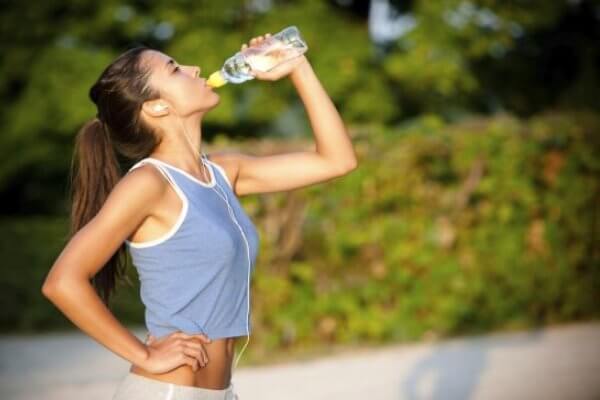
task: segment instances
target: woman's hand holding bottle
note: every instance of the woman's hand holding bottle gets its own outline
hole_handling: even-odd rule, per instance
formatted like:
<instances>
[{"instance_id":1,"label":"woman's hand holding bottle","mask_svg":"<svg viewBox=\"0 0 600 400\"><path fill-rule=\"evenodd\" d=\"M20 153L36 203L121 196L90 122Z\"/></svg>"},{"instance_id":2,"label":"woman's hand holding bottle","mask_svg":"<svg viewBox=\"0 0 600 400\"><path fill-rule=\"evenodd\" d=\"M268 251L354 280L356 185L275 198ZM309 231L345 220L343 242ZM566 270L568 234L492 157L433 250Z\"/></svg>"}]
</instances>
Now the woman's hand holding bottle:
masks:
<instances>
[{"instance_id":1,"label":"woman's hand holding bottle","mask_svg":"<svg viewBox=\"0 0 600 400\"><path fill-rule=\"evenodd\" d=\"M211 343L211 340L203 334L190 335L180 331L176 331L158 340L149 334L146 341L146 347L148 351L148 357L141 367L149 372L157 374L168 372L182 365L191 365L193 372L197 371L201 367L205 367L208 362L208 358L206 350L201 342L207 343Z\"/></svg>"},{"instance_id":2,"label":"woman's hand holding bottle","mask_svg":"<svg viewBox=\"0 0 600 400\"><path fill-rule=\"evenodd\" d=\"M287 76L299 66L308 62L308 61L304 54L300 54L299 56L292 58L277 65L268 71L264 72L257 69L251 69L251 73L256 79L268 81L275 81ZM268 33L267 34L258 36L253 38L249 41L250 48L259 46L265 40L270 38L272 34ZM240 47L242 51L248 48L248 44L244 44Z\"/></svg>"},{"instance_id":3,"label":"woman's hand holding bottle","mask_svg":"<svg viewBox=\"0 0 600 400\"><path fill-rule=\"evenodd\" d=\"M308 50L308 46L301 36L300 32L296 26L292 25L273 35L269 33L252 38L248 43L241 46L241 50L226 60L221 68L210 75L206 84L214 88L230 83L238 84L253 79L273 81L289 75L299 67L309 65L304 53Z\"/></svg>"}]
</instances>

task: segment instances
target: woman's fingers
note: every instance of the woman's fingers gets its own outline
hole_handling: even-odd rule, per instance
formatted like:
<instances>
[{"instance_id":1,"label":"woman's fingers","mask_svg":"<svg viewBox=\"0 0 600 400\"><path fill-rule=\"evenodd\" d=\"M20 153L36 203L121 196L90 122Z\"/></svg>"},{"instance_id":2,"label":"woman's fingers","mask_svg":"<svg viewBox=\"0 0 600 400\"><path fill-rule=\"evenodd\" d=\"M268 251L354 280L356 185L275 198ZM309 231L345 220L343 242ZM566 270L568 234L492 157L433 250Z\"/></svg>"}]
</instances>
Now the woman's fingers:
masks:
<instances>
[{"instance_id":1,"label":"woman's fingers","mask_svg":"<svg viewBox=\"0 0 600 400\"><path fill-rule=\"evenodd\" d=\"M267 39L272 35L269 33L264 34L266 35L262 35L252 38L248 43L251 45L249 46L254 46L261 43L263 40ZM248 46L248 45L244 43L241 47L241 50L245 50Z\"/></svg>"},{"instance_id":2,"label":"woman's fingers","mask_svg":"<svg viewBox=\"0 0 600 400\"><path fill-rule=\"evenodd\" d=\"M203 348L202 347L201 353L204 359L205 366L207 365L209 360L208 357L206 350Z\"/></svg>"},{"instance_id":3,"label":"woman's fingers","mask_svg":"<svg viewBox=\"0 0 600 400\"><path fill-rule=\"evenodd\" d=\"M199 367L199 363L197 359L194 357L183 355L183 359L185 363L186 364L191 366L193 371L195 372L197 371Z\"/></svg>"},{"instance_id":4,"label":"woman's fingers","mask_svg":"<svg viewBox=\"0 0 600 400\"><path fill-rule=\"evenodd\" d=\"M188 340L183 343L183 345L188 349L190 349L194 351L196 356L199 355L202 357L198 359L205 364L208 362L208 357L206 353L206 351L203 345L203 344L197 342L197 341L192 340Z\"/></svg>"},{"instance_id":5,"label":"woman's fingers","mask_svg":"<svg viewBox=\"0 0 600 400\"><path fill-rule=\"evenodd\" d=\"M250 46L254 46L260 44L263 40L267 39L272 35L269 33L264 34L266 35L262 35L252 38L249 42ZM243 44L242 46L242 50L243 50L248 47L246 44Z\"/></svg>"},{"instance_id":6,"label":"woman's fingers","mask_svg":"<svg viewBox=\"0 0 600 400\"><path fill-rule=\"evenodd\" d=\"M201 344L191 342L187 342L182 345L182 351L184 355L195 357L203 368L208 362L208 358Z\"/></svg>"}]
</instances>

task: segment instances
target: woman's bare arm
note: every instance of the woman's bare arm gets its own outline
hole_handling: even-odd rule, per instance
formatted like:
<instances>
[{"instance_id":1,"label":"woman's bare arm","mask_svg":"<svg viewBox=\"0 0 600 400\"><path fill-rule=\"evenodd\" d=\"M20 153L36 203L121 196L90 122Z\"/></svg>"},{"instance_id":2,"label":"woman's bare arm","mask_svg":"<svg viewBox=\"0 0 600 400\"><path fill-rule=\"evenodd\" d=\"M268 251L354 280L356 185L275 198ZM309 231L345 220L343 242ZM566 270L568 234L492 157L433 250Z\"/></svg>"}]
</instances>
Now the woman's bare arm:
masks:
<instances>
[{"instance_id":1,"label":"woman's bare arm","mask_svg":"<svg viewBox=\"0 0 600 400\"><path fill-rule=\"evenodd\" d=\"M160 200L168 185L155 168L143 166L124 176L113 189L98 214L73 236L54 263L42 287L42 293L69 319L84 332L116 354L136 365L142 366L148 355L145 345L118 321L102 301L89 281L106 263L149 213L151 206Z\"/></svg>"},{"instance_id":2,"label":"woman's bare arm","mask_svg":"<svg viewBox=\"0 0 600 400\"><path fill-rule=\"evenodd\" d=\"M341 117L332 101L314 72L309 62L305 58L305 62L297 66L289 76L301 99L308 114L315 141L315 151L299 151L263 156L256 156L227 150L211 153L210 159L220 165L228 172L228 176L234 187L234 192L239 196L249 194L289 190L306 186L331 179L348 173L357 167L357 161L351 140Z\"/></svg>"}]
</instances>

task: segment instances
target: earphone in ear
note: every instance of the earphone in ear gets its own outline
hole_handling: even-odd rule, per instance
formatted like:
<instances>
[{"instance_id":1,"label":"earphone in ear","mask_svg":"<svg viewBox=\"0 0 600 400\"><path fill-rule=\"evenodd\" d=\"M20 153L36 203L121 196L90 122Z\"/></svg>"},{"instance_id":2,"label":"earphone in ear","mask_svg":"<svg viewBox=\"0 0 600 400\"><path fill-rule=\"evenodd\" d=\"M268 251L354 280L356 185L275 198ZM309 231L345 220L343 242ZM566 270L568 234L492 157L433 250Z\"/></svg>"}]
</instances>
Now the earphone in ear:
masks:
<instances>
[{"instance_id":1,"label":"earphone in ear","mask_svg":"<svg viewBox=\"0 0 600 400\"><path fill-rule=\"evenodd\" d=\"M154 106L154 111L161 111L169 107L163 104L158 104Z\"/></svg>"}]
</instances>

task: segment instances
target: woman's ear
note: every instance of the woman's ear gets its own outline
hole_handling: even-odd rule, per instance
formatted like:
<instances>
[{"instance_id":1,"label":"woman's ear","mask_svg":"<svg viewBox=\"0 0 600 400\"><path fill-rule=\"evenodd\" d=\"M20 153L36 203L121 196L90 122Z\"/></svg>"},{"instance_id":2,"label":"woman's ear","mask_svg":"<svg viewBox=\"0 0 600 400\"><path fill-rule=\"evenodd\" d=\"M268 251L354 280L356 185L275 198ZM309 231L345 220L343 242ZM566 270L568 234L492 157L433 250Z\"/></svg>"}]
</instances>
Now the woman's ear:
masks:
<instances>
[{"instance_id":1,"label":"woman's ear","mask_svg":"<svg viewBox=\"0 0 600 400\"><path fill-rule=\"evenodd\" d=\"M169 106L162 100L153 100L144 102L142 106L142 110L149 115L153 117L158 117L169 114L168 110Z\"/></svg>"}]
</instances>

